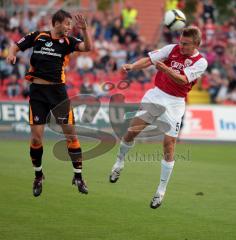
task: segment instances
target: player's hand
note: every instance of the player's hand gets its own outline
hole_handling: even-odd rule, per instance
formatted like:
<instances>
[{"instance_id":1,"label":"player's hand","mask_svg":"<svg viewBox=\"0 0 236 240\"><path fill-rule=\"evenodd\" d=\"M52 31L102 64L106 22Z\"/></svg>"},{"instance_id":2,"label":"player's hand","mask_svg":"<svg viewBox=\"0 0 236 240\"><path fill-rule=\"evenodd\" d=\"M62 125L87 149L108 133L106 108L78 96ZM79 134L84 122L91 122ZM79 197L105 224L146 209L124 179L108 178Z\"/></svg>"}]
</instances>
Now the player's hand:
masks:
<instances>
[{"instance_id":1,"label":"player's hand","mask_svg":"<svg viewBox=\"0 0 236 240\"><path fill-rule=\"evenodd\" d=\"M8 55L6 59L7 63L11 64L15 64L16 62L16 56L14 55Z\"/></svg>"},{"instance_id":2,"label":"player's hand","mask_svg":"<svg viewBox=\"0 0 236 240\"><path fill-rule=\"evenodd\" d=\"M131 64L124 64L122 67L122 71L126 73L129 71L131 71L133 69L133 65Z\"/></svg>"},{"instance_id":3,"label":"player's hand","mask_svg":"<svg viewBox=\"0 0 236 240\"><path fill-rule=\"evenodd\" d=\"M163 72L165 72L168 68L168 66L164 65L166 64L160 61L157 61L156 66L157 69Z\"/></svg>"},{"instance_id":4,"label":"player's hand","mask_svg":"<svg viewBox=\"0 0 236 240\"><path fill-rule=\"evenodd\" d=\"M85 18L80 14L79 14L75 15L76 28L77 27L82 30L86 30L87 28L87 24Z\"/></svg>"}]
</instances>

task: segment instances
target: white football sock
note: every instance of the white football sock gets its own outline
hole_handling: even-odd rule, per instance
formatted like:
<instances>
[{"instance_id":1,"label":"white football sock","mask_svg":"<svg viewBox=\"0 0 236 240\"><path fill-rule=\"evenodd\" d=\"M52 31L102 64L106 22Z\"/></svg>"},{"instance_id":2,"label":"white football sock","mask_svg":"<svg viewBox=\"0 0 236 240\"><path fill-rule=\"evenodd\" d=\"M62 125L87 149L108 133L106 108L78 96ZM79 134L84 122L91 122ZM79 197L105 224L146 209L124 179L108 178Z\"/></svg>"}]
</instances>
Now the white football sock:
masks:
<instances>
[{"instance_id":1,"label":"white football sock","mask_svg":"<svg viewBox=\"0 0 236 240\"><path fill-rule=\"evenodd\" d=\"M117 157L117 161L122 162L124 161L125 156L128 152L134 145L134 142L130 142L130 143L122 141L120 143L119 153L118 151Z\"/></svg>"},{"instance_id":2,"label":"white football sock","mask_svg":"<svg viewBox=\"0 0 236 240\"><path fill-rule=\"evenodd\" d=\"M163 195L165 194L166 188L172 172L174 165L175 162L174 161L168 162L163 159L161 162L161 168L160 183L157 189L157 193L158 192Z\"/></svg>"}]
</instances>

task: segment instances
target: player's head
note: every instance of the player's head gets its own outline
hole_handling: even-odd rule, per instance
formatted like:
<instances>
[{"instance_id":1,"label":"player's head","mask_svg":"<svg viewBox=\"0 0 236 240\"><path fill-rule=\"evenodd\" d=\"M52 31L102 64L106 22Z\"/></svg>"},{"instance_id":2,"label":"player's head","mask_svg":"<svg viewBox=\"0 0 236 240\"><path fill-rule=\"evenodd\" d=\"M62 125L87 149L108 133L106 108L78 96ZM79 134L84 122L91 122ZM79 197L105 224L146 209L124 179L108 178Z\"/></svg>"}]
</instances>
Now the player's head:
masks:
<instances>
[{"instance_id":1,"label":"player's head","mask_svg":"<svg viewBox=\"0 0 236 240\"><path fill-rule=\"evenodd\" d=\"M184 28L180 37L179 45L181 54L186 55L193 55L194 52L196 48L198 48L201 42L201 32L198 27L193 26L189 26L189 27Z\"/></svg>"},{"instance_id":2,"label":"player's head","mask_svg":"<svg viewBox=\"0 0 236 240\"><path fill-rule=\"evenodd\" d=\"M52 25L55 30L56 31L58 35L64 36L68 35L68 34L72 29L72 17L70 13L63 10L58 10L52 17Z\"/></svg>"}]
</instances>

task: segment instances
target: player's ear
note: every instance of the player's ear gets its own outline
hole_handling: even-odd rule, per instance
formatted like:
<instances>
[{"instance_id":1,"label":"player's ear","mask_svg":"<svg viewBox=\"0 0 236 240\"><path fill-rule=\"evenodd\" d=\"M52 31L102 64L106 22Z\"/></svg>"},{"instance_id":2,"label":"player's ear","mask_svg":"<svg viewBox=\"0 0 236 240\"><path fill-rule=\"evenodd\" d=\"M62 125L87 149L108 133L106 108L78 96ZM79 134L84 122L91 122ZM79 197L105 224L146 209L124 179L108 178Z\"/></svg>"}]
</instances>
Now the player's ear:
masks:
<instances>
[{"instance_id":1,"label":"player's ear","mask_svg":"<svg viewBox=\"0 0 236 240\"><path fill-rule=\"evenodd\" d=\"M57 20L54 24L54 27L58 27L60 24L59 20L58 22Z\"/></svg>"}]
</instances>

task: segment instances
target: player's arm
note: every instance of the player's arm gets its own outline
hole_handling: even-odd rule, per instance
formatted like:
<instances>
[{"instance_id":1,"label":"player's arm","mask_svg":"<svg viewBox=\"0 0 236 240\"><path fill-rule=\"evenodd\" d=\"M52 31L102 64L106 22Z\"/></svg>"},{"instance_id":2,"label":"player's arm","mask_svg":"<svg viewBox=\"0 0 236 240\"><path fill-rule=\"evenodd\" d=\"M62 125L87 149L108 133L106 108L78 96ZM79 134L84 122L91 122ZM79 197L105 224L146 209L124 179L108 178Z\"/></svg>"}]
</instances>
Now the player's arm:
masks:
<instances>
[{"instance_id":1,"label":"player's arm","mask_svg":"<svg viewBox=\"0 0 236 240\"><path fill-rule=\"evenodd\" d=\"M152 65L152 63L149 57L144 57L146 58L142 58L135 62L131 64L125 64L122 66L122 70L126 72L134 70L140 70L148 67Z\"/></svg>"},{"instance_id":2,"label":"player's arm","mask_svg":"<svg viewBox=\"0 0 236 240\"><path fill-rule=\"evenodd\" d=\"M176 44L171 44L173 45L166 45L168 46L161 48L163 49L156 50L148 53L148 57L143 58L137 61L132 64L127 64L123 65L123 70L126 72L132 70L140 70L148 67L152 65L156 65L156 62L160 60L166 59L173 48Z\"/></svg>"},{"instance_id":3,"label":"player's arm","mask_svg":"<svg viewBox=\"0 0 236 240\"><path fill-rule=\"evenodd\" d=\"M83 34L84 41L77 44L75 48L76 51L84 52L91 51L93 47L92 46L92 40L90 32L89 32L87 24L83 16L79 14L75 16L76 26L80 29L82 30Z\"/></svg>"},{"instance_id":4,"label":"player's arm","mask_svg":"<svg viewBox=\"0 0 236 240\"><path fill-rule=\"evenodd\" d=\"M22 38L17 42L15 44L11 45L8 52L7 61L8 63L15 64L16 60L16 58L17 52L21 51L25 51L26 49L31 48L34 44L34 42L36 38L39 34L39 32L35 31L37 32L32 32L28 34Z\"/></svg>"},{"instance_id":5,"label":"player's arm","mask_svg":"<svg viewBox=\"0 0 236 240\"><path fill-rule=\"evenodd\" d=\"M15 44L14 44L10 46L8 53L7 59L6 59L9 64L15 64L16 60L16 56L18 51L20 51L20 48Z\"/></svg>"},{"instance_id":6,"label":"player's arm","mask_svg":"<svg viewBox=\"0 0 236 240\"><path fill-rule=\"evenodd\" d=\"M165 65L163 62L159 61L156 63L156 67L161 71L168 75L172 80L181 85L183 85L194 81L201 77L207 68L208 64L206 60L203 58L200 59L192 65L184 68L184 75L177 73L171 68Z\"/></svg>"},{"instance_id":7,"label":"player's arm","mask_svg":"<svg viewBox=\"0 0 236 240\"><path fill-rule=\"evenodd\" d=\"M156 64L156 68L160 71L164 72L167 75L175 82L181 85L187 84L189 82L186 76L175 72L173 69L165 65L166 64L160 61L157 61Z\"/></svg>"}]
</instances>

